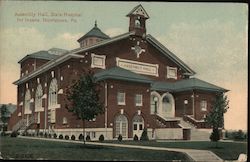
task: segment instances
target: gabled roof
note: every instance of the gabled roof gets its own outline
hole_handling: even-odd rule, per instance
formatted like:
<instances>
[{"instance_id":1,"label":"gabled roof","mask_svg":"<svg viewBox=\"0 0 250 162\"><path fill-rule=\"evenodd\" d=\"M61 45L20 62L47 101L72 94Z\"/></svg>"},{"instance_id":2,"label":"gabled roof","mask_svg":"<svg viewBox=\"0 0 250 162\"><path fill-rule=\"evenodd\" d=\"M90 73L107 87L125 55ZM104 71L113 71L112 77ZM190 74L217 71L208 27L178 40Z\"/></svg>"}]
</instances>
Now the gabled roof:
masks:
<instances>
[{"instance_id":1,"label":"gabled roof","mask_svg":"<svg viewBox=\"0 0 250 162\"><path fill-rule=\"evenodd\" d=\"M188 78L190 79L185 79L175 82L169 82L171 83L163 82L154 82L152 85L152 90L166 91L173 92L178 92L190 90L202 90L218 92L226 92L230 90L228 90L223 88L212 84L204 81L197 78Z\"/></svg>"},{"instance_id":2,"label":"gabled roof","mask_svg":"<svg viewBox=\"0 0 250 162\"><path fill-rule=\"evenodd\" d=\"M127 81L137 82L144 83L152 83L152 80L144 76L140 75L128 70L118 67L112 67L112 68L104 70L103 70L100 72L95 74L94 77L96 77L97 81L108 79L122 80Z\"/></svg>"},{"instance_id":3,"label":"gabled roof","mask_svg":"<svg viewBox=\"0 0 250 162\"><path fill-rule=\"evenodd\" d=\"M96 37L104 39L110 39L110 37L104 33L98 28L96 23L95 22L95 26L87 33L79 39L77 41L79 42L88 37Z\"/></svg>"},{"instance_id":4,"label":"gabled roof","mask_svg":"<svg viewBox=\"0 0 250 162\"><path fill-rule=\"evenodd\" d=\"M133 30L132 32L125 33L114 37L110 39L104 40L90 46L83 48L78 48L67 52L49 61L43 65L39 67L35 70L19 79L12 84L18 85L32 78L37 76L45 71L50 69L67 60L71 58L80 58L84 56L78 54L78 53L86 51L112 43L119 40L125 39L134 34Z\"/></svg>"},{"instance_id":5,"label":"gabled roof","mask_svg":"<svg viewBox=\"0 0 250 162\"><path fill-rule=\"evenodd\" d=\"M146 40L157 49L172 61L174 62L186 71L186 75L193 75L196 73L181 60L174 54L158 41L152 36L149 33L146 37Z\"/></svg>"},{"instance_id":6,"label":"gabled roof","mask_svg":"<svg viewBox=\"0 0 250 162\"><path fill-rule=\"evenodd\" d=\"M149 18L149 16L146 11L142 6L140 3L139 5L138 5L131 10L127 15L129 17L131 15L140 15L147 19Z\"/></svg>"},{"instance_id":7,"label":"gabled roof","mask_svg":"<svg viewBox=\"0 0 250 162\"><path fill-rule=\"evenodd\" d=\"M59 56L57 55L48 53L50 52L43 50L41 51L40 51L30 54L27 55L19 61L17 62L20 63L21 63L26 60L30 58L33 58L47 60L51 60Z\"/></svg>"},{"instance_id":8,"label":"gabled roof","mask_svg":"<svg viewBox=\"0 0 250 162\"><path fill-rule=\"evenodd\" d=\"M27 59L32 58L47 60L51 60L54 59L60 55L68 51L64 49L54 48L50 48L52 49L47 50L49 51L43 50L29 54L27 55L18 62L19 63L21 63Z\"/></svg>"}]
</instances>

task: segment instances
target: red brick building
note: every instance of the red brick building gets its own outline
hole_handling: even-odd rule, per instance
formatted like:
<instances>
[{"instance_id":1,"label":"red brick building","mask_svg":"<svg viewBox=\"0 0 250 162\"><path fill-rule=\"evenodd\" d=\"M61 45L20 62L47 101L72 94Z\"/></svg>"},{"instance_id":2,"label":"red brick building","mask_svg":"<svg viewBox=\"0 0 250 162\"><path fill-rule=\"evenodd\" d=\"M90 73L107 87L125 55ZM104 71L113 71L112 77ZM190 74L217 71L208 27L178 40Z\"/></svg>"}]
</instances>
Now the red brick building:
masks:
<instances>
[{"instance_id":1,"label":"red brick building","mask_svg":"<svg viewBox=\"0 0 250 162\"><path fill-rule=\"evenodd\" d=\"M93 70L98 81L102 81L102 90L100 95L105 107L105 113L96 117L92 120L86 122L86 134L90 135L91 139L97 140L102 133L106 139L114 139L120 134L125 138L132 138L135 134L140 137L143 129L147 127L149 139L190 139L190 128L188 124L197 129L209 128L204 121L204 117L211 109L211 104L215 97L215 93L224 93L228 90L193 77L195 73L192 69L159 42L152 36L146 33L146 21L149 17L142 6L138 4L127 16L129 19L129 31L121 35L111 38L104 33L98 28L96 22L93 29L78 40L80 47L69 51L54 48L47 51L40 51L26 56L19 62L21 66L20 75L20 79L14 82L17 87L17 109L11 117L9 125L9 130L22 130L29 129L30 132L38 131L68 135L75 135L77 138L82 132L82 121L76 119L76 116L69 112L65 107L68 102L65 94L66 88L82 75L84 70Z\"/></svg>"}]
</instances>

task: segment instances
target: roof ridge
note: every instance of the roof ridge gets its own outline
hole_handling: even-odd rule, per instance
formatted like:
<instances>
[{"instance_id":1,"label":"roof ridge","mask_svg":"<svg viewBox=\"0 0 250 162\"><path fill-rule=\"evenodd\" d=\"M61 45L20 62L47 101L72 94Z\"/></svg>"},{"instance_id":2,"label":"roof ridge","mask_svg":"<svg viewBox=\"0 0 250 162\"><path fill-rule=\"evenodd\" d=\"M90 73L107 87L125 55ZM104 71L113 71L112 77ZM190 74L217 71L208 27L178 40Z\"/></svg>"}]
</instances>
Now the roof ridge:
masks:
<instances>
[{"instance_id":1,"label":"roof ridge","mask_svg":"<svg viewBox=\"0 0 250 162\"><path fill-rule=\"evenodd\" d=\"M163 50L163 52L167 53L167 54L170 58L171 59L172 57L172 61L177 62L175 63L181 66L188 71L191 72L192 75L196 74L195 73L195 71L194 71L185 63L180 59L172 52L160 42L155 38L152 35L148 34L146 36L147 41L148 39L150 44L151 43L153 42L155 44ZM150 42L151 39L152 42Z\"/></svg>"}]
</instances>

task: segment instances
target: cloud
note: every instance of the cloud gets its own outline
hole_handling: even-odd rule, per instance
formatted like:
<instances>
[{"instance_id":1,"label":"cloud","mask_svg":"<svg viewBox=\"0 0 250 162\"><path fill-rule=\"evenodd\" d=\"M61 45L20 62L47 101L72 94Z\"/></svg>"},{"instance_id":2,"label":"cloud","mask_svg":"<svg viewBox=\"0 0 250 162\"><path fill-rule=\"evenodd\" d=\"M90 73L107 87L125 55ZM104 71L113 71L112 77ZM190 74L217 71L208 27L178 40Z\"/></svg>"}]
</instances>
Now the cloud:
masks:
<instances>
[{"instance_id":1,"label":"cloud","mask_svg":"<svg viewBox=\"0 0 250 162\"><path fill-rule=\"evenodd\" d=\"M31 28L22 27L18 28L10 28L1 30L0 41L1 42L0 47L1 51L0 52L0 83L1 81L0 90L0 103L16 103L16 86L12 84L12 83L19 78L20 72L20 66L17 62L22 58L28 54L41 50L47 50L53 47L61 48L66 49L70 49L77 48L79 45L77 39L81 37L83 33L63 33L59 34L52 39L47 37L41 32L35 28ZM5 93L10 92L12 93Z\"/></svg>"},{"instance_id":2,"label":"cloud","mask_svg":"<svg viewBox=\"0 0 250 162\"><path fill-rule=\"evenodd\" d=\"M124 29L118 28L110 28L106 30L105 31L104 33L110 36L111 37L112 37L125 33Z\"/></svg>"},{"instance_id":3,"label":"cloud","mask_svg":"<svg viewBox=\"0 0 250 162\"><path fill-rule=\"evenodd\" d=\"M240 31L237 29L237 25L229 21L227 22L221 22L215 19L213 19L198 24L178 23L171 25L165 35L158 36L157 39L161 42L188 65L197 73L195 76L209 82L226 88L230 90L227 94L230 101L230 110L225 114L226 127L237 129L240 128L247 128L247 89L247 74L248 76L247 67L247 31ZM236 111L238 115L233 115ZM237 125L237 123L243 123L241 125ZM239 122L237 118L241 118Z\"/></svg>"}]
</instances>

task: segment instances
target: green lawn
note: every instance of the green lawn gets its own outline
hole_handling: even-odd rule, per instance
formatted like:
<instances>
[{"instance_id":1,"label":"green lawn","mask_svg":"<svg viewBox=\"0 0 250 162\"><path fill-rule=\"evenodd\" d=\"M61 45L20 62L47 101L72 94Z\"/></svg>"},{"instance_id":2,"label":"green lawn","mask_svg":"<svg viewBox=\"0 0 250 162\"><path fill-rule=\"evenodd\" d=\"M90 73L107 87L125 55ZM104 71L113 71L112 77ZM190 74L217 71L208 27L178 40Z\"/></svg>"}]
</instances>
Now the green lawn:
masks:
<instances>
[{"instance_id":1,"label":"green lawn","mask_svg":"<svg viewBox=\"0 0 250 162\"><path fill-rule=\"evenodd\" d=\"M122 142L116 141L105 141L108 143L114 143L125 144L136 145L153 146L158 147L177 148L194 149L205 150L209 150L213 152L221 158L225 160L234 160L238 159L239 155L239 154L243 153L247 154L247 143L226 142L218 142L218 148L215 148L215 143L208 141L183 141L169 142L165 142L145 141L120 141Z\"/></svg>"},{"instance_id":2,"label":"green lawn","mask_svg":"<svg viewBox=\"0 0 250 162\"><path fill-rule=\"evenodd\" d=\"M107 160L131 160L133 161L137 160L145 161L143 160L150 161L156 160L158 161L177 160L181 160L185 161L189 159L187 156L181 153L176 152L158 151L138 149L100 146L88 145L50 141L37 140L17 138L5 137L0 137L0 146L2 155L4 159L8 159L12 158L17 159L28 159L32 160L37 159L60 160L98 160L102 161Z\"/></svg>"}]
</instances>

